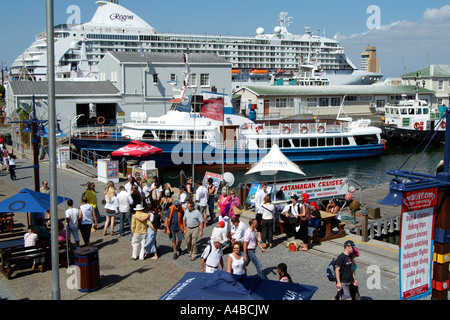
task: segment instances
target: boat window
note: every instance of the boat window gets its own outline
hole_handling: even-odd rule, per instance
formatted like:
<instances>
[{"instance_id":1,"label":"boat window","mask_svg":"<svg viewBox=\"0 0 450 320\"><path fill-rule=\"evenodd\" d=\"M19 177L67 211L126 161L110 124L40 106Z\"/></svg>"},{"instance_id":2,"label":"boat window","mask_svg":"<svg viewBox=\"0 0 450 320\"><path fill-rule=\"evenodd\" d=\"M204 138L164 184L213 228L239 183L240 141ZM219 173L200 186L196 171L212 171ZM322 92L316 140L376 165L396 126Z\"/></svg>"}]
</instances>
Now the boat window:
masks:
<instances>
[{"instance_id":1,"label":"boat window","mask_svg":"<svg viewBox=\"0 0 450 320\"><path fill-rule=\"evenodd\" d=\"M292 147L291 142L291 140L287 139L283 139L282 142L284 148L290 148Z\"/></svg>"},{"instance_id":2,"label":"boat window","mask_svg":"<svg viewBox=\"0 0 450 320\"><path fill-rule=\"evenodd\" d=\"M342 139L343 145L350 145L350 143L348 139L348 137L343 137Z\"/></svg>"},{"instance_id":3,"label":"boat window","mask_svg":"<svg viewBox=\"0 0 450 320\"><path fill-rule=\"evenodd\" d=\"M310 147L317 147L318 142L317 141L318 139L313 138L311 139L310 140Z\"/></svg>"},{"instance_id":4,"label":"boat window","mask_svg":"<svg viewBox=\"0 0 450 320\"><path fill-rule=\"evenodd\" d=\"M359 136L355 136L355 141L357 145L378 144L378 140L377 135L357 135Z\"/></svg>"},{"instance_id":5,"label":"boat window","mask_svg":"<svg viewBox=\"0 0 450 320\"><path fill-rule=\"evenodd\" d=\"M412 108L411 107L408 111L409 116L410 115L414 115L415 114L415 110Z\"/></svg>"},{"instance_id":6,"label":"boat window","mask_svg":"<svg viewBox=\"0 0 450 320\"><path fill-rule=\"evenodd\" d=\"M295 148L301 147L300 146L300 139L292 139L292 143Z\"/></svg>"},{"instance_id":7,"label":"boat window","mask_svg":"<svg viewBox=\"0 0 450 320\"><path fill-rule=\"evenodd\" d=\"M400 110L400 114L405 115L407 114L407 109L405 108L401 108Z\"/></svg>"},{"instance_id":8,"label":"boat window","mask_svg":"<svg viewBox=\"0 0 450 320\"><path fill-rule=\"evenodd\" d=\"M342 144L342 137L337 137L333 140L335 141L335 145L337 146L341 146Z\"/></svg>"},{"instance_id":9,"label":"boat window","mask_svg":"<svg viewBox=\"0 0 450 320\"><path fill-rule=\"evenodd\" d=\"M429 109L425 108L423 110L423 114L425 115L429 114Z\"/></svg>"},{"instance_id":10,"label":"boat window","mask_svg":"<svg viewBox=\"0 0 450 320\"><path fill-rule=\"evenodd\" d=\"M308 139L301 139L301 147L305 147L305 148L309 146L308 141L310 140Z\"/></svg>"},{"instance_id":11,"label":"boat window","mask_svg":"<svg viewBox=\"0 0 450 320\"><path fill-rule=\"evenodd\" d=\"M319 138L318 141L318 146L321 147L325 146L325 143L326 139L324 138Z\"/></svg>"},{"instance_id":12,"label":"boat window","mask_svg":"<svg viewBox=\"0 0 450 320\"><path fill-rule=\"evenodd\" d=\"M327 138L326 141L326 145L329 146L333 146L334 144L334 138Z\"/></svg>"},{"instance_id":13,"label":"boat window","mask_svg":"<svg viewBox=\"0 0 450 320\"><path fill-rule=\"evenodd\" d=\"M150 140L148 139L153 140L154 138L154 137L151 130L145 130L142 138L145 139Z\"/></svg>"},{"instance_id":14,"label":"boat window","mask_svg":"<svg viewBox=\"0 0 450 320\"><path fill-rule=\"evenodd\" d=\"M417 115L421 115L422 114L422 110L423 109L420 108L416 109L416 113Z\"/></svg>"}]
</instances>

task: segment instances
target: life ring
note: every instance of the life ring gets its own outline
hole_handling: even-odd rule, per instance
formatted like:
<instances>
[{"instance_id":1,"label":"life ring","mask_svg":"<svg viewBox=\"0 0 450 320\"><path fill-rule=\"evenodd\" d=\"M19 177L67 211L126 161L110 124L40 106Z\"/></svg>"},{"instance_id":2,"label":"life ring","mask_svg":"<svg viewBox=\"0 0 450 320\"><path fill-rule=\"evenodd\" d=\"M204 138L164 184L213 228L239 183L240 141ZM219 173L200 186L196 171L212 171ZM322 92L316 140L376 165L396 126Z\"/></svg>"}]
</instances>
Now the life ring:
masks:
<instances>
[{"instance_id":1,"label":"life ring","mask_svg":"<svg viewBox=\"0 0 450 320\"><path fill-rule=\"evenodd\" d=\"M264 130L263 125L259 125L261 126L257 126L255 127L256 133L259 133L260 129L262 132L263 128Z\"/></svg>"},{"instance_id":2,"label":"life ring","mask_svg":"<svg viewBox=\"0 0 450 320\"><path fill-rule=\"evenodd\" d=\"M101 116L97 118L97 122L100 126L101 125L105 124L106 121L105 117Z\"/></svg>"},{"instance_id":3,"label":"life ring","mask_svg":"<svg viewBox=\"0 0 450 320\"><path fill-rule=\"evenodd\" d=\"M446 128L446 121L442 121L440 126L442 127L440 128L444 128L442 129Z\"/></svg>"},{"instance_id":4,"label":"life ring","mask_svg":"<svg viewBox=\"0 0 450 320\"><path fill-rule=\"evenodd\" d=\"M300 130L302 134L306 134L308 132L308 128L306 124L302 125Z\"/></svg>"},{"instance_id":5,"label":"life ring","mask_svg":"<svg viewBox=\"0 0 450 320\"><path fill-rule=\"evenodd\" d=\"M415 124L414 122L414 129L416 129L416 130L420 129L420 125L417 121Z\"/></svg>"},{"instance_id":6,"label":"life ring","mask_svg":"<svg viewBox=\"0 0 450 320\"><path fill-rule=\"evenodd\" d=\"M320 133L324 133L325 131L325 126L322 124L321 123L318 127L318 132Z\"/></svg>"},{"instance_id":7,"label":"life ring","mask_svg":"<svg viewBox=\"0 0 450 320\"><path fill-rule=\"evenodd\" d=\"M100 131L99 136L106 136L106 133L105 132L101 132Z\"/></svg>"},{"instance_id":8,"label":"life ring","mask_svg":"<svg viewBox=\"0 0 450 320\"><path fill-rule=\"evenodd\" d=\"M282 129L283 133L288 134L289 134L291 130L289 126L288 125L284 125Z\"/></svg>"}]
</instances>

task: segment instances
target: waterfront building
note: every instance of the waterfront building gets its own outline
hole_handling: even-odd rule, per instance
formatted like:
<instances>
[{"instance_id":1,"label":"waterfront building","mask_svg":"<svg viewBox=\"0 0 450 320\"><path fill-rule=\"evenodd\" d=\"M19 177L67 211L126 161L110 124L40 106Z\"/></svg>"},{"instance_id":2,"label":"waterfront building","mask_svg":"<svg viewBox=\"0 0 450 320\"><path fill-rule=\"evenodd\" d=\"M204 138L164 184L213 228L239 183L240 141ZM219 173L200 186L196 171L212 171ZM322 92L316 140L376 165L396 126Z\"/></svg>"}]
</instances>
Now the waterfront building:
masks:
<instances>
[{"instance_id":1,"label":"waterfront building","mask_svg":"<svg viewBox=\"0 0 450 320\"><path fill-rule=\"evenodd\" d=\"M366 47L366 51L365 52L361 54L361 70L364 71L372 72L377 73L379 72L379 58L377 58L376 53L376 47Z\"/></svg>"},{"instance_id":2,"label":"waterfront building","mask_svg":"<svg viewBox=\"0 0 450 320\"><path fill-rule=\"evenodd\" d=\"M305 114L316 116L336 116L338 113L342 104L344 112L349 115L354 114L370 114L374 107L381 108L388 104L395 104L404 98L415 99L415 86L397 85L372 85L368 86L314 86L305 87L299 86L251 86L245 87L236 92L234 98L239 101L240 109L242 113L249 114L249 105L256 106L257 119L275 119L296 116L296 115ZM419 88L419 95L420 99L430 102L433 98L435 92L424 88Z\"/></svg>"},{"instance_id":3,"label":"waterfront building","mask_svg":"<svg viewBox=\"0 0 450 320\"><path fill-rule=\"evenodd\" d=\"M450 88L450 65L429 65L429 66L407 73L401 76L403 84L408 85L415 85L417 84L422 87L436 92L435 96L432 102L433 104L449 106Z\"/></svg>"}]
</instances>

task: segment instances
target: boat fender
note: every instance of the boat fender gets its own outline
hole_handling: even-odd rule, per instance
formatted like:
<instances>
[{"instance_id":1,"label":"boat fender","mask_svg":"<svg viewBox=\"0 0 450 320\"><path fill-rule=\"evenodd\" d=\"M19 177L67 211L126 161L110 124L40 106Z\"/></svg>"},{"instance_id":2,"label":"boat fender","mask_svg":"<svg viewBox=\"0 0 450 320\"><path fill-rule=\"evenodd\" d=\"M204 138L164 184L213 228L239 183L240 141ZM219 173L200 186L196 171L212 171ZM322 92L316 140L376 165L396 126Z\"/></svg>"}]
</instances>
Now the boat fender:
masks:
<instances>
[{"instance_id":1,"label":"boat fender","mask_svg":"<svg viewBox=\"0 0 450 320\"><path fill-rule=\"evenodd\" d=\"M283 133L287 133L286 134L290 133L291 130L289 126L288 125L284 125L282 129Z\"/></svg>"},{"instance_id":2,"label":"boat fender","mask_svg":"<svg viewBox=\"0 0 450 320\"><path fill-rule=\"evenodd\" d=\"M409 141L409 137L410 138L408 134L404 134L406 135L401 135L401 141L405 143Z\"/></svg>"},{"instance_id":3,"label":"boat fender","mask_svg":"<svg viewBox=\"0 0 450 320\"><path fill-rule=\"evenodd\" d=\"M440 128L444 128L442 129L446 128L446 121L442 121L440 126L442 127Z\"/></svg>"},{"instance_id":4,"label":"boat fender","mask_svg":"<svg viewBox=\"0 0 450 320\"><path fill-rule=\"evenodd\" d=\"M417 121L415 124L414 122L414 129L416 129L416 130L420 129L420 125Z\"/></svg>"},{"instance_id":5,"label":"boat fender","mask_svg":"<svg viewBox=\"0 0 450 320\"><path fill-rule=\"evenodd\" d=\"M306 126L305 124L301 126L301 132L302 134L306 134L308 131L308 129L307 124Z\"/></svg>"},{"instance_id":6,"label":"boat fender","mask_svg":"<svg viewBox=\"0 0 450 320\"><path fill-rule=\"evenodd\" d=\"M321 123L318 127L318 132L320 133L324 133L325 131L325 126L322 124Z\"/></svg>"},{"instance_id":7,"label":"boat fender","mask_svg":"<svg viewBox=\"0 0 450 320\"><path fill-rule=\"evenodd\" d=\"M391 138L393 138L395 134L394 131L390 130L386 131L386 137Z\"/></svg>"},{"instance_id":8,"label":"boat fender","mask_svg":"<svg viewBox=\"0 0 450 320\"><path fill-rule=\"evenodd\" d=\"M413 139L418 142L422 141L420 140L422 139L420 134L418 133L417 133L413 135Z\"/></svg>"},{"instance_id":9,"label":"boat fender","mask_svg":"<svg viewBox=\"0 0 450 320\"><path fill-rule=\"evenodd\" d=\"M105 117L101 116L97 118L97 122L100 126L101 125L105 124L106 121Z\"/></svg>"},{"instance_id":10,"label":"boat fender","mask_svg":"<svg viewBox=\"0 0 450 320\"><path fill-rule=\"evenodd\" d=\"M100 131L99 136L106 136L106 133L105 132L101 132Z\"/></svg>"}]
</instances>

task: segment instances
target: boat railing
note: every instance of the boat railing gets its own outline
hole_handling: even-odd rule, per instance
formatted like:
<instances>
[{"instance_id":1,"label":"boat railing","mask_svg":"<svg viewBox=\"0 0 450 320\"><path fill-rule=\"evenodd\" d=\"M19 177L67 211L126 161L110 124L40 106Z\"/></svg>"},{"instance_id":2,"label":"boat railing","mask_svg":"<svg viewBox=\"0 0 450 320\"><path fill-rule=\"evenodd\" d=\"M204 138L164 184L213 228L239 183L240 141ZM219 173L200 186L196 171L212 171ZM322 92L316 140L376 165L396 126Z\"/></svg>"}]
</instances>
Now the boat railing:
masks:
<instances>
[{"instance_id":1,"label":"boat railing","mask_svg":"<svg viewBox=\"0 0 450 320\"><path fill-rule=\"evenodd\" d=\"M95 127L88 126L86 127L78 127L72 128L72 132L71 136L75 138L83 139L84 138L89 139L93 139L98 140L106 138L116 140L122 140L122 128L116 127L107 126Z\"/></svg>"},{"instance_id":2,"label":"boat railing","mask_svg":"<svg viewBox=\"0 0 450 320\"><path fill-rule=\"evenodd\" d=\"M241 127L240 135L247 135L251 134L256 135L287 135L310 134L337 133L345 133L350 131L351 127L349 122L338 122L334 123L318 122L310 122L306 123L281 123L277 125L259 124L251 124Z\"/></svg>"}]
</instances>

